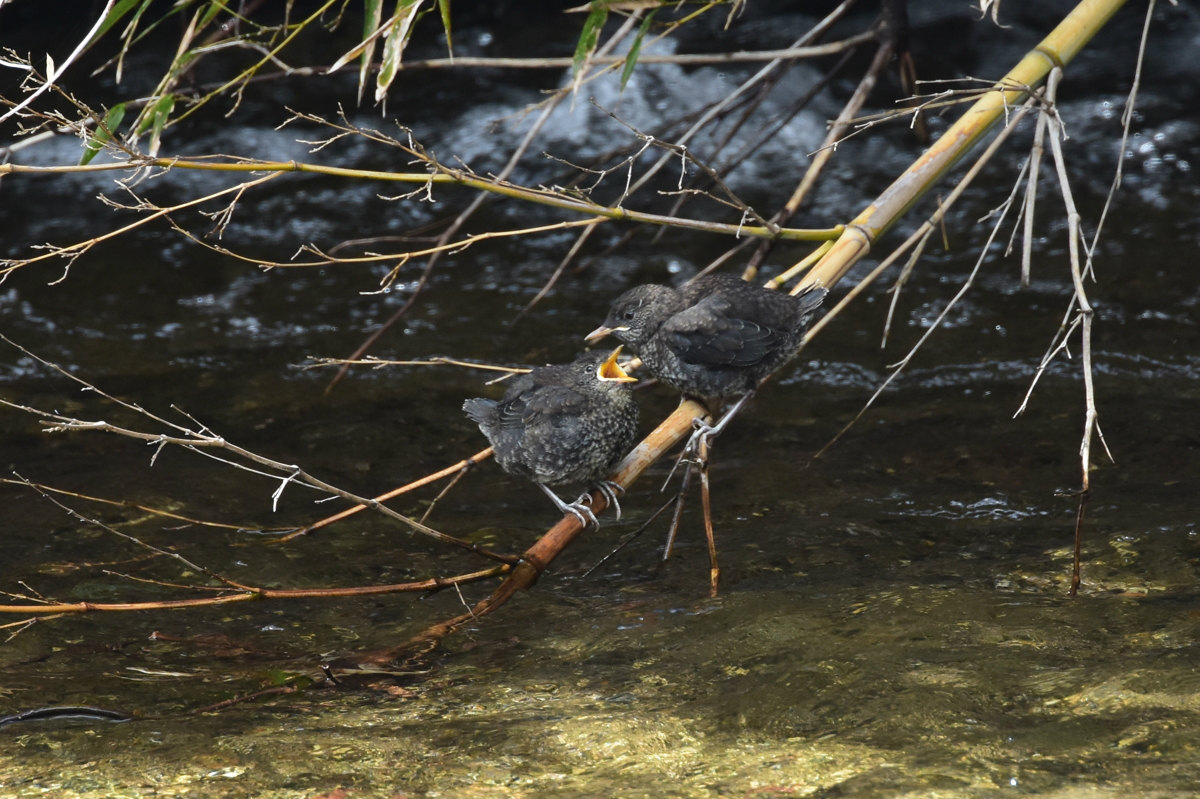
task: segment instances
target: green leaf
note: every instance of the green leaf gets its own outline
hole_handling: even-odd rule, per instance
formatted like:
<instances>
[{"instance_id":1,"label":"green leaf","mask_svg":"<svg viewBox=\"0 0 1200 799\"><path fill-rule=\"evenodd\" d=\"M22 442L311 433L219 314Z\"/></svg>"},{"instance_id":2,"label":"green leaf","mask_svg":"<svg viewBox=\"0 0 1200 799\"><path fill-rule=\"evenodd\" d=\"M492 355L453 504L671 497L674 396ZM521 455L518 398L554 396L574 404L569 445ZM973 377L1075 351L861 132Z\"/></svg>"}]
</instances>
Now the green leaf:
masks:
<instances>
[{"instance_id":1,"label":"green leaf","mask_svg":"<svg viewBox=\"0 0 1200 799\"><path fill-rule=\"evenodd\" d=\"M635 68L645 36L658 9L656 8L649 13L643 21L628 52L622 71L620 81L620 86L623 91Z\"/></svg>"},{"instance_id":2,"label":"green leaf","mask_svg":"<svg viewBox=\"0 0 1200 799\"><path fill-rule=\"evenodd\" d=\"M219 13L227 10L227 3L222 0L211 0L200 19L198 27L202 29Z\"/></svg>"},{"instance_id":3,"label":"green leaf","mask_svg":"<svg viewBox=\"0 0 1200 799\"><path fill-rule=\"evenodd\" d=\"M175 97L171 94L167 94L155 101L148 113L143 114L135 135L139 135L147 130L160 132L175 103Z\"/></svg>"},{"instance_id":4,"label":"green leaf","mask_svg":"<svg viewBox=\"0 0 1200 799\"><path fill-rule=\"evenodd\" d=\"M453 54L451 34L450 0L437 0L443 26L447 41L448 55L452 60Z\"/></svg>"},{"instance_id":5,"label":"green leaf","mask_svg":"<svg viewBox=\"0 0 1200 799\"><path fill-rule=\"evenodd\" d=\"M364 12L363 35L365 44L361 56L357 103L361 104L362 96L368 77L371 63L376 48L377 40L375 33L381 23L382 5L382 0L364 0Z\"/></svg>"},{"instance_id":6,"label":"green leaf","mask_svg":"<svg viewBox=\"0 0 1200 799\"><path fill-rule=\"evenodd\" d=\"M147 152L151 155L157 155L162 132L173 110L176 98L173 94L167 94L160 97L142 110L130 134L135 138L150 130L150 135L147 145Z\"/></svg>"},{"instance_id":7,"label":"green leaf","mask_svg":"<svg viewBox=\"0 0 1200 799\"><path fill-rule=\"evenodd\" d=\"M98 124L96 129L85 145L83 154L80 160L80 165L86 165L96 156L107 142L114 139L116 129L118 128L124 116L126 108L124 103L119 103L108 110L102 122Z\"/></svg>"},{"instance_id":8,"label":"green leaf","mask_svg":"<svg viewBox=\"0 0 1200 799\"><path fill-rule=\"evenodd\" d=\"M120 0L113 7L100 25L92 39L93 42L99 39L118 22L135 6L140 4L143 7L138 11L139 15L144 11L144 7L150 4L151 0Z\"/></svg>"},{"instance_id":9,"label":"green leaf","mask_svg":"<svg viewBox=\"0 0 1200 799\"><path fill-rule=\"evenodd\" d=\"M158 100L153 107L149 120L151 133L148 145L148 150L151 155L157 155L162 132L166 123L169 119L175 103L175 98L173 94L167 94Z\"/></svg>"},{"instance_id":10,"label":"green leaf","mask_svg":"<svg viewBox=\"0 0 1200 799\"><path fill-rule=\"evenodd\" d=\"M608 13L608 3L603 0L592 0L588 17L583 26L573 59L572 74L576 78L584 62L596 48L601 30L606 21Z\"/></svg>"},{"instance_id":11,"label":"green leaf","mask_svg":"<svg viewBox=\"0 0 1200 799\"><path fill-rule=\"evenodd\" d=\"M413 24L420 14L421 0L398 0L396 11L391 20L387 23L388 29L384 34L385 39L380 71L377 79L374 99L377 104L386 98L387 91L399 70L405 46L411 36Z\"/></svg>"}]
</instances>

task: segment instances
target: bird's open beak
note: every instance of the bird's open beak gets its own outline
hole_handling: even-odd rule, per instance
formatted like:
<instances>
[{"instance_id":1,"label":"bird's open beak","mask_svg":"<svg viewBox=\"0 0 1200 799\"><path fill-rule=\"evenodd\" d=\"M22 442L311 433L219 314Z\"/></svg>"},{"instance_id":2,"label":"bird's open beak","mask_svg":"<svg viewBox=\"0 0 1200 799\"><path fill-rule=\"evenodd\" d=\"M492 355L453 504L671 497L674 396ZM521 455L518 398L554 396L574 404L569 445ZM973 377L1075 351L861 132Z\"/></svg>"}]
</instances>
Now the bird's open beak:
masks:
<instances>
[{"instance_id":1,"label":"bird's open beak","mask_svg":"<svg viewBox=\"0 0 1200 799\"><path fill-rule=\"evenodd\" d=\"M611 328L602 325L591 332L584 337L584 341L590 343L595 342L619 330L625 329L627 328Z\"/></svg>"},{"instance_id":2,"label":"bird's open beak","mask_svg":"<svg viewBox=\"0 0 1200 799\"><path fill-rule=\"evenodd\" d=\"M597 371L597 375L599 379L604 380L624 382L636 382L637 378L629 375L618 365L617 359L623 348L622 346L618 346L599 367Z\"/></svg>"}]
</instances>

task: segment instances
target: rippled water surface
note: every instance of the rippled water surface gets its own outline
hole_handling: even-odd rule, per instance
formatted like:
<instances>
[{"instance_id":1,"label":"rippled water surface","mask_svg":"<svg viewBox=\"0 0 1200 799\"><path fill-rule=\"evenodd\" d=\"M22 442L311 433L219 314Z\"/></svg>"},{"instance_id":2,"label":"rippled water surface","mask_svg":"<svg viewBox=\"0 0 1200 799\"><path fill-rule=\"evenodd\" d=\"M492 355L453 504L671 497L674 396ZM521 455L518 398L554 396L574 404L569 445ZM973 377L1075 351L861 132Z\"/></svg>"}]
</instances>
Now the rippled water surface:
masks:
<instances>
[{"instance_id":1,"label":"rippled water surface","mask_svg":"<svg viewBox=\"0 0 1200 799\"><path fill-rule=\"evenodd\" d=\"M91 705L134 717L124 723L75 716L0 726L0 786L5 796L1057 796L1198 795L1200 732L1196 492L1200 460L1196 184L1200 150L1196 64L1175 56L1200 36L1195 10L1160 8L1118 196L1095 257L1095 383L1108 460L1098 442L1082 547L1083 588L1068 598L1084 393L1077 345L1046 368L1024 414L1015 417L1065 311L1071 286L1058 202L1047 173L1030 287L1019 287L1019 264L995 245L970 290L905 371L835 445L813 459L850 421L969 276L987 231L974 223L1006 197L1025 143L1000 158L953 212L947 248L933 245L901 293L885 350L879 348L891 283L873 288L806 349L713 446L713 505L722 572L720 596L708 598L708 558L697 501L689 505L672 559L661 564L665 517L603 561L666 500L667 461L656 465L621 500L626 515L578 538L531 590L448 638L440 649L398 674L322 686L319 663L396 644L488 595L489 583L431 594L261 601L170 611L82 614L2 631L0 716L41 707ZM233 443L371 496L478 452L485 442L460 412L463 398L489 392L486 374L449 366L357 369L330 391L331 368L300 369L312 357L344 357L406 301L420 270L410 265L390 293L377 293L383 266L261 270L195 245L160 224L97 247L62 276L61 264L20 270L0 286L1 333L37 356L175 423L200 422ZM0 591L68 602L125 602L186 597L197 567L149 553L128 535L247 585L289 588L388 584L474 570L481 562L367 513L282 545L260 530L303 525L344 507L299 487L228 466L196 453L95 432L47 434L30 411L0 408L6 475L74 493L1 484ZM610 225L535 310L514 322L575 241L572 232L483 243L442 259L423 298L371 352L395 360L439 355L526 365L569 358L621 289L696 271L728 243L690 233L631 239ZM395 187L298 174L245 198L220 243L252 257L286 260L302 245L397 234L456 213L470 196L447 187L430 203L389 201ZM494 172L523 129L489 124L533 102L552 77L450 73L405 77L386 118L359 111L354 120L387 129L399 117L442 157ZM1141 11L1127 8L1068 71L1063 111L1076 198L1091 231L1111 180ZM353 75L249 94L236 124L201 121L166 144L182 153L225 152L380 169L408 169L398 152L351 138L311 154L316 129L272 117L282 95L332 113L339 99L352 108ZM28 257L31 245L97 236L124 217L92 200L99 191L118 196L112 175L4 178L0 216L6 257ZM439 502L429 521L443 531L504 552L522 552L556 519L542 494L484 462ZM899 128L848 143L798 225L827 226L855 213L921 150ZM918 62L945 74L998 75L1045 30L1046 19L1019 18L985 58L969 46L975 13L938 11L913 6ZM15 405L146 428L147 422L5 343L0 396ZM641 67L627 88L597 82L596 101L647 129L681 97L719 96L750 69ZM796 154L813 150L850 83L777 134L730 182L748 202L774 209L792 192ZM534 149L573 159L601 153L626 132L583 99L558 114ZM143 188L161 204L232 185L218 174L173 171ZM472 232L560 221L555 211L498 202L484 206ZM784 46L798 20L748 16L744 46ZM13 155L19 163L73 163L79 144L65 137ZM664 388L640 393L646 431L676 404ZM461 29L464 52L502 34L499 22L475 21ZM531 155L522 180L552 182L564 165ZM773 274L806 252L795 245L777 247L764 268ZM231 525L211 528L153 514L146 507ZM418 516L435 488L395 504Z\"/></svg>"}]
</instances>

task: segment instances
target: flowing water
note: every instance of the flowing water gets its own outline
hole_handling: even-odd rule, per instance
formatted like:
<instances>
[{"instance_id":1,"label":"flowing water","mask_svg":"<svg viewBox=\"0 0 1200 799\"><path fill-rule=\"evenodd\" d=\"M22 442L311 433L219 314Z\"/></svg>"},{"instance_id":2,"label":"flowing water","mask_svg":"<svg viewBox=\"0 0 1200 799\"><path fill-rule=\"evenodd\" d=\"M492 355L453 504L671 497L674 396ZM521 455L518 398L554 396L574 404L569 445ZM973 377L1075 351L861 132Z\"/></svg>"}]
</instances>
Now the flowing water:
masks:
<instances>
[{"instance_id":1,"label":"flowing water","mask_svg":"<svg viewBox=\"0 0 1200 799\"><path fill-rule=\"evenodd\" d=\"M1119 195L1096 254L1095 391L1110 462L1097 441L1082 549L1083 586L1068 597L1084 400L1078 342L1044 372L1025 413L1013 418L1063 317L1071 288L1059 201L1046 172L1030 287L1019 287L1019 263L994 244L972 288L901 376L830 450L813 458L852 418L968 277L988 231L974 222L1006 197L1025 145L1013 145L969 192L902 292L886 349L878 346L891 295L874 287L779 376L713 446L713 513L723 575L719 597L708 598L708 557L697 500L689 503L672 559L661 564L665 516L607 560L603 558L663 503L669 463L656 464L621 500L626 515L578 538L530 591L456 634L408 672L339 688L296 681L336 657L394 645L489 594L489 583L431 594L259 601L199 608L65 616L20 629L0 647L0 716L44 707L97 706L133 718L123 722L84 715L20 721L0 728L0 794L7 796L1051 796L1200 795L1200 677L1197 502L1200 290L1196 282L1199 133L1196 60L1177 57L1200 37L1194 9L1159 9ZM486 373L449 366L359 368L328 392L332 368L300 369L312 357L344 357L409 297L420 267L407 266L393 292L375 292L387 266L257 270L154 225L93 249L59 283L61 264L25 268L0 285L4 335L107 393L179 424L202 423L229 441L363 495L374 495L475 453L486 443L460 411L463 398L489 392ZM306 524L343 507L293 483L249 473L193 452L93 431L48 434L31 412L0 410L5 476L135 506L1 484L0 590L70 602L132 602L195 596L177 584L204 582L193 566L150 553L130 536L244 584L290 588L388 584L480 569L482 563L367 512L284 545L260 530ZM516 321L575 240L572 232L487 242L443 258L425 295L371 352L400 360L440 355L518 365L569 359L621 289L699 270L727 242L696 234L641 235L605 254L624 231L600 229L582 269L569 269L544 302ZM219 244L254 257L287 260L300 245L397 234L456 212L470 195L439 187L433 203L388 200L397 187L295 174L243 197ZM386 129L398 117L444 160L460 158L480 172L498 169L520 130L488 124L537 99L549 73L451 72L402 76L385 118L357 111L354 121ZM1062 110L1076 198L1092 231L1119 153L1119 119L1142 11L1127 8L1067 72ZM232 152L378 169L409 170L398 151L351 138L311 154L312 124L277 129L280 100L331 113L354 92L352 75L251 91L233 126L213 114L165 145L178 153ZM92 199L120 193L103 175L5 178L0 213L7 257L101 233L128 219ZM544 496L486 462L460 482L429 517L436 528L503 552L522 552L556 519ZM932 12L913 4L918 63L940 74L998 75L1044 31L1048 18L1019 20L998 35L966 10ZM900 126L847 143L799 225L823 226L853 215L921 150ZM26 407L159 432L156 426L5 343L0 397ZM600 81L589 92L643 130L680 100L722 95L747 69L642 67L623 93ZM850 82L774 136L730 184L747 202L773 209L791 192L798 154L812 151ZM535 148L575 160L603 152L624 131L583 97L553 119ZM161 205L232 185L230 177L175 171L141 187ZM558 222L560 213L513 203L487 204L471 231ZM746 46L786 45L804 20L744 19ZM464 55L512 35L499 20L477 20L455 31ZM79 144L65 138L14 154L20 163L73 163ZM675 405L668 390L640 392L646 431ZM553 181L563 167L531 155L523 179ZM438 488L396 501L397 510L419 516ZM154 515L137 505L233 525L222 529ZM791 244L771 253L770 273L805 254ZM979 57L972 35L1002 41ZM183 212L180 221L204 232L212 223Z\"/></svg>"}]
</instances>

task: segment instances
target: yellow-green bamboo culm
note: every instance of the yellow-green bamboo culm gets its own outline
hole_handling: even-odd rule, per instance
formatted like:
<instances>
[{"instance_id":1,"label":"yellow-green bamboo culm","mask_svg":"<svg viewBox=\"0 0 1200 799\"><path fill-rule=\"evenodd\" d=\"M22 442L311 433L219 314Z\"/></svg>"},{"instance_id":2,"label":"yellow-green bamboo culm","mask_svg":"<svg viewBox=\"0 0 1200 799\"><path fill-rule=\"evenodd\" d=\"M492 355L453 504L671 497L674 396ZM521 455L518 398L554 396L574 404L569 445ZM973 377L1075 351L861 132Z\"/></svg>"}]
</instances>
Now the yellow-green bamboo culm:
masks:
<instances>
[{"instance_id":1,"label":"yellow-green bamboo culm","mask_svg":"<svg viewBox=\"0 0 1200 799\"><path fill-rule=\"evenodd\" d=\"M814 283L831 288L869 251L873 243L972 149L989 130L1044 80L1052 68L1068 64L1120 8L1126 0L1081 0L1065 19L965 113L919 158L852 221L821 260L800 282L794 292Z\"/></svg>"}]
</instances>

